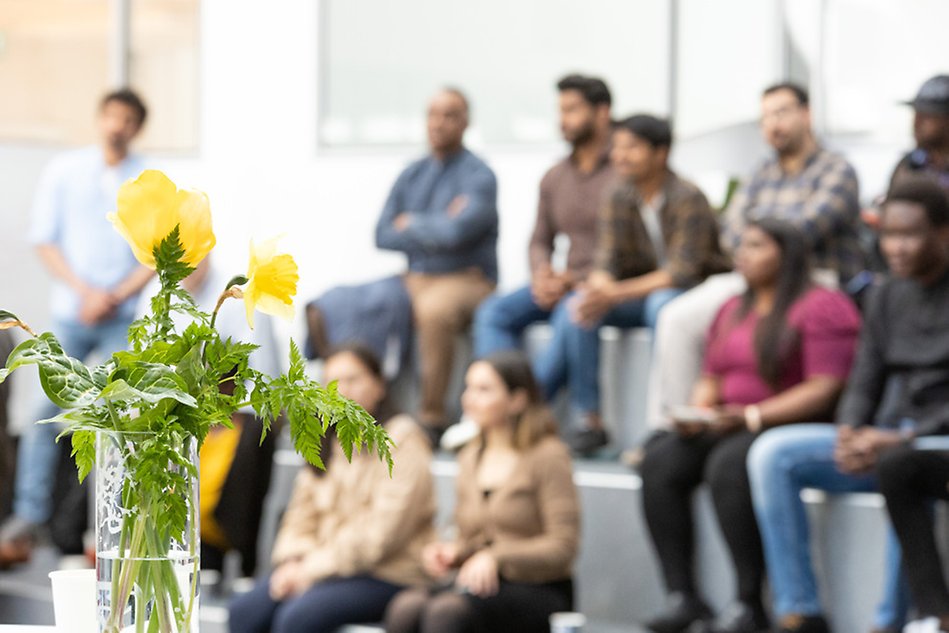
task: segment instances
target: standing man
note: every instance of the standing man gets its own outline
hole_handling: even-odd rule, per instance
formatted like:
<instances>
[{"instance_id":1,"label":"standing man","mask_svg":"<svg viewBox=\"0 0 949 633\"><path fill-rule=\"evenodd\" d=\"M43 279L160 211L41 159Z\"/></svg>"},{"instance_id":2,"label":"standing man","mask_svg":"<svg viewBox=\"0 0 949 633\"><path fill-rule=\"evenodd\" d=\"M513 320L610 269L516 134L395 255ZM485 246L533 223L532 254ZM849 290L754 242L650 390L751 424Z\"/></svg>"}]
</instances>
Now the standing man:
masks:
<instances>
[{"instance_id":1,"label":"standing man","mask_svg":"<svg viewBox=\"0 0 949 633\"><path fill-rule=\"evenodd\" d=\"M130 144L142 128L147 112L144 103L134 92L124 89L106 94L101 101L98 116L99 145L68 152L54 160L43 174L35 197L30 238L53 281L51 298L52 330L68 354L82 360L94 352L106 357L127 346L127 329L133 319L137 295L153 273L138 263L127 244L105 217L115 206L118 189L125 180L137 176L144 167L140 158L130 153ZM25 429L19 444L12 518L0 529L0 563L22 562L29 558L37 527L51 519L51 501L59 450L54 441L59 430L56 426L31 424ZM38 420L54 417L57 409L42 396L33 419Z\"/></svg>"},{"instance_id":2,"label":"standing man","mask_svg":"<svg viewBox=\"0 0 949 633\"><path fill-rule=\"evenodd\" d=\"M797 424L765 431L752 446L747 462L753 501L760 529L779 629L782 633L824 633L830 629L822 615L810 554L808 523L800 492L805 486L834 493L875 491L878 487L874 469L879 463L892 514L894 510L891 481L893 462L879 461L886 451L922 436L949 432L949 320L949 201L942 190L927 178L903 178L890 190L882 211L881 246L892 276L871 294L853 370L836 415L837 424ZM911 584L916 598L927 598L934 593L922 586L919 578L932 579L911 566L920 563L921 542L907 548ZM901 504L897 504L894 523L905 547L907 535L926 536L914 526L908 530ZM919 604L925 615L945 616L945 602L932 611L934 603L925 600ZM895 386L893 401L881 407L886 386Z\"/></svg>"},{"instance_id":3,"label":"standing man","mask_svg":"<svg viewBox=\"0 0 949 633\"><path fill-rule=\"evenodd\" d=\"M859 213L858 181L854 169L844 158L825 149L817 141L812 130L808 95L804 89L792 83L781 83L765 89L761 102L761 128L764 139L774 150L774 156L767 160L735 195L726 212L722 243L731 252L737 245L747 220L771 217L786 221L800 228L811 242L813 260L819 277L833 284L845 282L865 267L857 236ZM652 428L668 427L668 409L687 404L700 371L705 335L719 309L731 297L744 291L744 281L739 273L715 276L671 303L661 316L656 332L656 344L646 417Z\"/></svg>"},{"instance_id":4,"label":"standing man","mask_svg":"<svg viewBox=\"0 0 949 633\"><path fill-rule=\"evenodd\" d=\"M548 400L553 398L561 388L568 385L573 409L582 416L583 426L570 442L578 454L589 454L609 442L600 414L599 365L599 326L608 325L625 328L643 326L654 327L661 308L685 289L698 284L709 275L727 269L728 262L719 247L717 221L704 195L695 185L679 177L667 165L673 136L669 122L649 115L635 115L618 123L612 135L611 161L618 177L599 215L598 241L594 257L594 269L572 294L558 303L552 314L553 339L535 364L535 372Z\"/></svg>"},{"instance_id":5,"label":"standing man","mask_svg":"<svg viewBox=\"0 0 949 633\"><path fill-rule=\"evenodd\" d=\"M529 246L531 284L505 296L496 296L484 302L476 313L474 324L475 356L480 358L497 351L519 347L523 331L532 323L548 319L554 309L575 286L585 280L593 265L597 218L606 188L615 177L609 159L611 94L605 82L598 78L570 75L558 81L560 124L563 137L571 146L571 153L551 168L541 180L536 220ZM555 237L562 234L570 240L565 270L554 270L553 261Z\"/></svg>"},{"instance_id":6,"label":"standing man","mask_svg":"<svg viewBox=\"0 0 949 633\"><path fill-rule=\"evenodd\" d=\"M399 176L390 193L376 228L376 243L379 248L404 252L408 258L408 271L403 279L413 307L420 359L421 399L419 419L435 435L440 435L446 424L445 399L453 363L456 336L467 330L477 305L494 290L497 280L496 245L498 234L497 187L495 175L485 163L463 146L463 137L469 121L469 103L458 89L446 88L435 95L428 106L427 127L430 155L412 164Z\"/></svg>"}]
</instances>

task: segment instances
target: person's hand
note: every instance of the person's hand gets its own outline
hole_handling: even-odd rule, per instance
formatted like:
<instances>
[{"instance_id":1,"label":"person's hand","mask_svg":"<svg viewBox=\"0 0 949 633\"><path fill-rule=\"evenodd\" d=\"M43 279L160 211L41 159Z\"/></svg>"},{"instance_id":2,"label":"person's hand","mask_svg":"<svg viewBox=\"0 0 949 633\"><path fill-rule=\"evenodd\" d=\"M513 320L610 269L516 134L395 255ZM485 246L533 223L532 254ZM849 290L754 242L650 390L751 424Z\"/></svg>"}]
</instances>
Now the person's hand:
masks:
<instances>
[{"instance_id":1,"label":"person's hand","mask_svg":"<svg viewBox=\"0 0 949 633\"><path fill-rule=\"evenodd\" d=\"M556 304L569 290L569 282L566 275L559 275L553 272L548 265L540 268L532 275L531 284L532 299L540 308L551 311Z\"/></svg>"},{"instance_id":2,"label":"person's hand","mask_svg":"<svg viewBox=\"0 0 949 633\"><path fill-rule=\"evenodd\" d=\"M428 545L422 550L422 559L423 567L430 576L436 579L442 577L450 571L457 563L459 557L459 553L457 544L453 542L436 542Z\"/></svg>"},{"instance_id":3,"label":"person's hand","mask_svg":"<svg viewBox=\"0 0 949 633\"><path fill-rule=\"evenodd\" d=\"M302 560L296 559L281 563L272 573L270 579L269 593L271 598L277 601L283 600L291 596L301 593L306 587L305 576L304 578Z\"/></svg>"},{"instance_id":4,"label":"person's hand","mask_svg":"<svg viewBox=\"0 0 949 633\"><path fill-rule=\"evenodd\" d=\"M456 585L466 589L471 593L482 598L497 594L499 583L497 560L487 551L481 551L471 557L461 566L456 581Z\"/></svg>"},{"instance_id":5,"label":"person's hand","mask_svg":"<svg viewBox=\"0 0 949 633\"><path fill-rule=\"evenodd\" d=\"M591 327L601 320L616 303L615 294L615 281L601 281L597 283L590 283L589 281L581 285L572 309L572 316L575 322L585 327Z\"/></svg>"},{"instance_id":6,"label":"person's hand","mask_svg":"<svg viewBox=\"0 0 949 633\"><path fill-rule=\"evenodd\" d=\"M734 432L746 427L746 421L744 413L744 406L731 404L721 406L716 409L715 416L709 425L710 430L718 434L722 435Z\"/></svg>"},{"instance_id":7,"label":"person's hand","mask_svg":"<svg viewBox=\"0 0 949 633\"><path fill-rule=\"evenodd\" d=\"M875 466L881 453L887 448L899 444L902 440L898 431L878 428L870 426L855 429L848 426L840 426L834 452L834 457L837 467L843 472L849 474L863 474L872 470Z\"/></svg>"},{"instance_id":8,"label":"person's hand","mask_svg":"<svg viewBox=\"0 0 949 633\"><path fill-rule=\"evenodd\" d=\"M446 208L446 212L449 217L457 217L467 208L469 199L467 195L461 194L454 197Z\"/></svg>"},{"instance_id":9,"label":"person's hand","mask_svg":"<svg viewBox=\"0 0 949 633\"><path fill-rule=\"evenodd\" d=\"M407 229L411 222L411 214L407 212L402 212L395 217L392 223L393 227L396 231L401 232Z\"/></svg>"},{"instance_id":10,"label":"person's hand","mask_svg":"<svg viewBox=\"0 0 949 633\"><path fill-rule=\"evenodd\" d=\"M113 316L118 305L114 297L110 292L97 288L89 288L82 292L78 317L81 323L88 325L95 325Z\"/></svg>"}]
</instances>

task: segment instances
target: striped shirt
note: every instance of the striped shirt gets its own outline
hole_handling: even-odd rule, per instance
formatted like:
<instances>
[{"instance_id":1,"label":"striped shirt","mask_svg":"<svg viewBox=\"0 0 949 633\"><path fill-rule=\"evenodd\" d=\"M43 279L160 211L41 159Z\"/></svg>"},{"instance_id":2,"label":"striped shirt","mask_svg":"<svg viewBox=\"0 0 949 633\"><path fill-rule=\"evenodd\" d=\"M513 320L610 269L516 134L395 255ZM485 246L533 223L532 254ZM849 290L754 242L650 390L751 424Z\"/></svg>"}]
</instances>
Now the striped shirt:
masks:
<instances>
[{"instance_id":1,"label":"striped shirt","mask_svg":"<svg viewBox=\"0 0 949 633\"><path fill-rule=\"evenodd\" d=\"M723 246L730 251L737 246L742 230L749 221L769 217L786 221L802 229L811 241L815 267L836 270L841 282L845 282L865 268L865 259L859 245L857 234L860 212L857 177L853 167L842 157L819 147L806 161L803 170L792 175L783 171L776 157L765 162L735 195L725 213Z\"/></svg>"}]
</instances>

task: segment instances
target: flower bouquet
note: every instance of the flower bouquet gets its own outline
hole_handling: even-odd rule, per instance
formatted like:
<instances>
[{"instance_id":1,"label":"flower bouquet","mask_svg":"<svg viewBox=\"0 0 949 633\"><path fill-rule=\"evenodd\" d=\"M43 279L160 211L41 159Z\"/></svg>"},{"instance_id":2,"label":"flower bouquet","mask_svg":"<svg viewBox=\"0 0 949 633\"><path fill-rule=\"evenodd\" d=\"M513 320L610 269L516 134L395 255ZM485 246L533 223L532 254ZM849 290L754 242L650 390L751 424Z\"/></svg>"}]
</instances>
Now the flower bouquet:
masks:
<instances>
[{"instance_id":1,"label":"flower bouquet","mask_svg":"<svg viewBox=\"0 0 949 633\"><path fill-rule=\"evenodd\" d=\"M103 632L177 633L197 631L199 574L197 451L214 425L231 426L231 414L249 405L262 420L265 435L277 417L285 413L294 447L310 463L322 468L319 448L330 424L348 457L365 447L392 466L389 437L364 409L338 394L335 384L322 386L305 376L303 355L291 340L288 372L275 377L264 375L248 363L256 346L221 337L215 328L217 314L225 300L243 300L251 328L255 310L291 317L298 278L297 265L289 254L278 253L275 240L252 246L247 273L230 279L211 314L201 312L180 284L215 245L208 199L202 192L181 190L161 172L150 170L120 187L116 211L108 217L130 245L138 261L156 271L161 288L151 301L151 312L129 327L129 350L118 351L102 364L91 368L66 354L52 333L37 334L13 313L0 310L0 329L20 327L31 336L15 348L0 371L0 381L19 367L36 364L44 393L63 411L55 418L40 422L64 424L60 437L70 434L80 481L96 466L98 628ZM185 328L175 328L175 312L191 321Z\"/></svg>"}]
</instances>

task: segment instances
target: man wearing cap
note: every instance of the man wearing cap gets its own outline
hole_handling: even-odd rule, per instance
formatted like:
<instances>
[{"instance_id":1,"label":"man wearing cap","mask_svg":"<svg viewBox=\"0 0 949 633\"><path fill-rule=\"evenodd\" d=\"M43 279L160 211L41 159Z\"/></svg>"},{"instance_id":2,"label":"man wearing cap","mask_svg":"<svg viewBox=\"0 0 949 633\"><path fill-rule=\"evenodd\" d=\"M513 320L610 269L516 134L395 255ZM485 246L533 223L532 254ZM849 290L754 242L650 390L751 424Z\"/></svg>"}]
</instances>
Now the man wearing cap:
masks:
<instances>
[{"instance_id":1,"label":"man wearing cap","mask_svg":"<svg viewBox=\"0 0 949 633\"><path fill-rule=\"evenodd\" d=\"M923 174L933 178L941 188L949 194L949 75L937 75L924 82L914 100L905 103L915 109L913 132L917 147L903 157L894 170L890 183L890 188L899 181L913 174Z\"/></svg>"}]
</instances>

